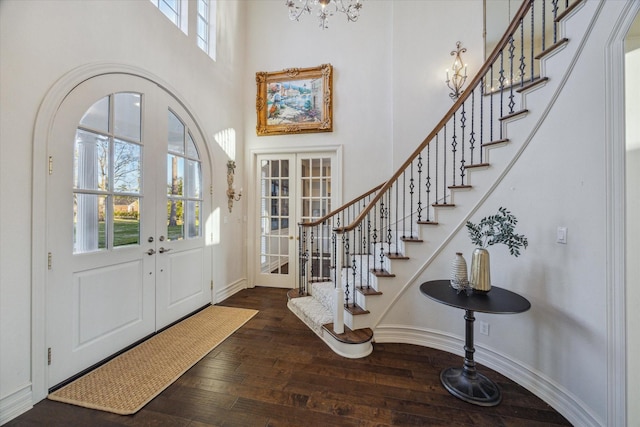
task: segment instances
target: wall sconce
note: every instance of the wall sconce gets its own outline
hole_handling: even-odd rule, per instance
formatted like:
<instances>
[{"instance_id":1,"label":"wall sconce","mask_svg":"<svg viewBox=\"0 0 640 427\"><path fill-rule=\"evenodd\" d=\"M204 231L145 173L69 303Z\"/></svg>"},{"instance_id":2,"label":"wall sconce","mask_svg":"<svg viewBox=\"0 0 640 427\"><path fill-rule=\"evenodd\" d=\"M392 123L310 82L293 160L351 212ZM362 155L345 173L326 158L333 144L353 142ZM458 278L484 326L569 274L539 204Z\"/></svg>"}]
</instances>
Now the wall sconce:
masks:
<instances>
[{"instance_id":1,"label":"wall sconce","mask_svg":"<svg viewBox=\"0 0 640 427\"><path fill-rule=\"evenodd\" d=\"M461 42L456 42L456 50L451 51L451 55L455 57L452 67L452 75L450 79L448 68L446 71L446 84L452 91L449 95L451 99L455 102L463 92L462 88L467 78L467 66L462 62L461 53L464 53L468 50L465 48L461 48Z\"/></svg>"},{"instance_id":2,"label":"wall sconce","mask_svg":"<svg viewBox=\"0 0 640 427\"><path fill-rule=\"evenodd\" d=\"M226 193L228 198L228 206L229 212L232 212L233 203L235 199L235 201L239 201L242 195L242 189L236 195L233 183L234 183L234 177L236 165L234 160L229 160L227 163L227 178L228 188Z\"/></svg>"}]
</instances>

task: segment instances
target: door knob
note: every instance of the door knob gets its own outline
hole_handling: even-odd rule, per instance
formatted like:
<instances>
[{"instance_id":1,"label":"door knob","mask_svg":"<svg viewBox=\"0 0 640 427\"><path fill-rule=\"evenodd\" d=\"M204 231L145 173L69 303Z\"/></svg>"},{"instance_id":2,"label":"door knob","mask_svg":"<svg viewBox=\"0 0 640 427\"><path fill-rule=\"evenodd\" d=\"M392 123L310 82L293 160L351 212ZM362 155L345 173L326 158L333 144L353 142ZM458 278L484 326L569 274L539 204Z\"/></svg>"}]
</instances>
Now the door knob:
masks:
<instances>
[{"instance_id":1,"label":"door knob","mask_svg":"<svg viewBox=\"0 0 640 427\"><path fill-rule=\"evenodd\" d=\"M148 255L152 255L156 253L154 249L150 249L146 252Z\"/></svg>"},{"instance_id":2,"label":"door knob","mask_svg":"<svg viewBox=\"0 0 640 427\"><path fill-rule=\"evenodd\" d=\"M173 249L170 248L166 248L166 250L164 247L160 247L159 249L159 253L163 253L168 252Z\"/></svg>"}]
</instances>

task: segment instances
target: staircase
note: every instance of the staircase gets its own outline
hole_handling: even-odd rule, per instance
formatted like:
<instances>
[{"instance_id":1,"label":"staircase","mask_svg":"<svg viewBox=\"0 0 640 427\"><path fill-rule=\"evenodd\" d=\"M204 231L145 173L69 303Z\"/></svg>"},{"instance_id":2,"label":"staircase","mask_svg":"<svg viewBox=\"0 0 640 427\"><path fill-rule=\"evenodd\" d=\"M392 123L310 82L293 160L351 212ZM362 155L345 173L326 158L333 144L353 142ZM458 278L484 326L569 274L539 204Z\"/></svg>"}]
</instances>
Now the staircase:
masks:
<instances>
[{"instance_id":1,"label":"staircase","mask_svg":"<svg viewBox=\"0 0 640 427\"><path fill-rule=\"evenodd\" d=\"M358 358L371 354L375 327L388 308L433 260L452 237L461 229L486 196L509 170L532 138L538 125L548 112L539 106L549 105L566 77L579 50L578 41L573 46L560 34L571 22L570 17L588 7L584 0L525 0L501 40L477 74L444 117L391 178L322 218L299 225L299 287L289 292L288 307L337 353L345 357ZM542 75L545 69L566 70L564 75ZM575 34L584 34L585 30L576 25ZM536 111L529 111L525 105L538 105Z\"/></svg>"}]
</instances>

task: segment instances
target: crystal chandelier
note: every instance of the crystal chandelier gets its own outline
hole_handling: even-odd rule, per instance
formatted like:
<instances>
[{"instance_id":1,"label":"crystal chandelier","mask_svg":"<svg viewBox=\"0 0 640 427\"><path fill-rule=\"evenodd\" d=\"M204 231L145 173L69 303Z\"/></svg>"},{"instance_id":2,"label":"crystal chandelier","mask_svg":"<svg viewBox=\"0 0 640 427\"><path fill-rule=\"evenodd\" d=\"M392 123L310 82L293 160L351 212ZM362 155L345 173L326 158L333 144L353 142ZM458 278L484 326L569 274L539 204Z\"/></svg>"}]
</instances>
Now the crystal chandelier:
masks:
<instances>
[{"instance_id":1,"label":"crystal chandelier","mask_svg":"<svg viewBox=\"0 0 640 427\"><path fill-rule=\"evenodd\" d=\"M364 0L285 0L285 4L289 9L289 19L299 21L301 17L305 12L311 14L313 9L318 9L314 12L318 17L320 22L319 26L324 29L328 27L328 18L338 12L344 13L349 21L357 21Z\"/></svg>"}]
</instances>

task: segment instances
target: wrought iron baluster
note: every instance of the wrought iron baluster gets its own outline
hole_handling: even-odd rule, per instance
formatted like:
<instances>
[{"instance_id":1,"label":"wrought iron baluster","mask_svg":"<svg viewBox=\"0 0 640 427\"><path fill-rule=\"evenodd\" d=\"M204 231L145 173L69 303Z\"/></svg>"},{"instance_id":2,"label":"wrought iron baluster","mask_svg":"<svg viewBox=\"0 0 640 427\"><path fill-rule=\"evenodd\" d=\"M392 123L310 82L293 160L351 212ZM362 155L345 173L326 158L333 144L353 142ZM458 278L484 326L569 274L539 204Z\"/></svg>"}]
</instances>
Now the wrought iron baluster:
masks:
<instances>
[{"instance_id":1,"label":"wrought iron baluster","mask_svg":"<svg viewBox=\"0 0 640 427\"><path fill-rule=\"evenodd\" d=\"M356 233L355 229L351 232L353 232L353 242L354 250L352 254L351 264L352 270L351 277L352 275L352 306L355 306L356 278L358 273L357 262L357 255L355 252L356 244L355 246L356 241L355 237ZM347 302L348 304L348 299Z\"/></svg>"},{"instance_id":2,"label":"wrought iron baluster","mask_svg":"<svg viewBox=\"0 0 640 427\"><path fill-rule=\"evenodd\" d=\"M430 152L431 144L427 144L427 174L425 186L426 188L426 201L427 217L427 221L431 221L431 214L430 216L431 210L430 198L431 186L431 177L430 173L431 167L430 156ZM435 139L437 140L437 134ZM437 141L436 145L437 147Z\"/></svg>"},{"instance_id":3,"label":"wrought iron baluster","mask_svg":"<svg viewBox=\"0 0 640 427\"><path fill-rule=\"evenodd\" d=\"M461 107L461 116L460 120L461 134L461 153L460 168L459 166L461 181L461 185L465 185L465 171L466 173L465 164L465 140L466 116L466 108L465 110L466 100Z\"/></svg>"},{"instance_id":4,"label":"wrought iron baluster","mask_svg":"<svg viewBox=\"0 0 640 427\"><path fill-rule=\"evenodd\" d=\"M367 288L368 290L370 287L370 272L371 250L371 210L367 215L367 237L368 235L366 246L364 253L366 254L366 273L365 271Z\"/></svg>"},{"instance_id":5,"label":"wrought iron baluster","mask_svg":"<svg viewBox=\"0 0 640 427\"><path fill-rule=\"evenodd\" d=\"M519 22L520 34L520 50L519 73L520 87L524 87L525 75L525 68L526 70L524 51L524 22L521 18Z\"/></svg>"},{"instance_id":6,"label":"wrought iron baluster","mask_svg":"<svg viewBox=\"0 0 640 427\"><path fill-rule=\"evenodd\" d=\"M480 125L480 142L479 153L480 159L479 163L482 163L483 158L484 128L484 113L485 95L486 75L483 79L483 83L480 87L480 101L479 99L480 107L479 119Z\"/></svg>"},{"instance_id":7,"label":"wrought iron baluster","mask_svg":"<svg viewBox=\"0 0 640 427\"><path fill-rule=\"evenodd\" d=\"M494 141L493 133L494 125L494 95L495 91L493 87L494 76L494 63L490 67L491 89L489 99L490 108L489 123L489 142Z\"/></svg>"},{"instance_id":8,"label":"wrought iron baluster","mask_svg":"<svg viewBox=\"0 0 640 427\"><path fill-rule=\"evenodd\" d=\"M553 16L553 44L557 43L557 28L558 22L557 24L556 20L558 13L559 8L558 5L558 0L552 0L553 10L552 8Z\"/></svg>"},{"instance_id":9,"label":"wrought iron baluster","mask_svg":"<svg viewBox=\"0 0 640 427\"><path fill-rule=\"evenodd\" d=\"M514 71L515 43L514 38L512 35L509 39L509 84L510 88L509 101L508 105L509 107L509 112L511 115L514 111L515 102L514 99Z\"/></svg>"},{"instance_id":10,"label":"wrought iron baluster","mask_svg":"<svg viewBox=\"0 0 640 427\"><path fill-rule=\"evenodd\" d=\"M456 184L456 164L457 142L457 127L456 122L457 112L453 112L453 131L451 147L452 155L452 185L455 186ZM446 186L445 188L445 195L446 193ZM446 130L445 133L446 136ZM446 198L445 201L446 204Z\"/></svg>"},{"instance_id":11,"label":"wrought iron baluster","mask_svg":"<svg viewBox=\"0 0 640 427\"><path fill-rule=\"evenodd\" d=\"M410 183L409 187L410 191L410 205L409 212L410 236L413 237L413 203L414 185L413 160L410 165Z\"/></svg>"},{"instance_id":12,"label":"wrought iron baluster","mask_svg":"<svg viewBox=\"0 0 640 427\"><path fill-rule=\"evenodd\" d=\"M422 217L422 165L423 167L422 158L422 152L420 152L418 156L418 190L417 195L418 193L417 210L417 221L420 222Z\"/></svg>"},{"instance_id":13,"label":"wrought iron baluster","mask_svg":"<svg viewBox=\"0 0 640 427\"><path fill-rule=\"evenodd\" d=\"M317 256L316 255L314 251L314 238L315 240L314 231L314 227L310 227L309 245L311 254L311 260L312 258L310 277L311 275L311 280L313 280L318 277L317 276L316 268L314 265L313 259Z\"/></svg>"},{"instance_id":14,"label":"wrought iron baluster","mask_svg":"<svg viewBox=\"0 0 640 427\"><path fill-rule=\"evenodd\" d=\"M473 166L474 162L474 158L475 142L476 142L475 137L475 117L476 113L475 106L475 90L473 90L471 96L471 127L469 143L470 147L470 162ZM480 90L482 94L482 87L484 83L484 79L480 85Z\"/></svg>"},{"instance_id":15,"label":"wrought iron baluster","mask_svg":"<svg viewBox=\"0 0 640 427\"><path fill-rule=\"evenodd\" d=\"M406 215L405 216L406 196L406 169L402 174L402 186L396 187L396 203L395 207L396 213L396 243L397 243L399 227L400 227L398 217L400 214L402 228L401 232L403 237L406 229L405 225L405 221ZM402 207L398 203L399 194L400 187L402 190ZM401 210L402 209L402 212L398 212Z\"/></svg>"},{"instance_id":16,"label":"wrought iron baluster","mask_svg":"<svg viewBox=\"0 0 640 427\"><path fill-rule=\"evenodd\" d=\"M446 123L443 128L443 181L442 186L443 194L442 203L445 204L447 203L447 145L447 128ZM436 203L440 203L438 199L436 199Z\"/></svg>"},{"instance_id":17,"label":"wrought iron baluster","mask_svg":"<svg viewBox=\"0 0 640 427\"><path fill-rule=\"evenodd\" d=\"M344 280L345 284L344 288L345 296L345 307L349 307L349 297L350 293L349 284L349 277L348 270L350 266L350 261L351 261L350 257L349 232L343 232L342 235L343 241L343 245L345 257L345 262L342 267L345 269ZM340 280L342 280L342 272L340 272Z\"/></svg>"},{"instance_id":18,"label":"wrought iron baluster","mask_svg":"<svg viewBox=\"0 0 640 427\"><path fill-rule=\"evenodd\" d=\"M380 264L380 268L376 270L383 271L384 251L384 239L383 235L385 227L385 215L386 213L384 199L384 195L380 200L380 241L381 245L380 248L380 252L378 256Z\"/></svg>"},{"instance_id":19,"label":"wrought iron baluster","mask_svg":"<svg viewBox=\"0 0 640 427\"><path fill-rule=\"evenodd\" d=\"M434 184L435 188L435 197L434 204L437 204L439 199L438 196L439 189L438 180L439 175L438 171L439 167L438 155L439 147L439 134L440 133L436 134L435 156L435 180Z\"/></svg>"},{"instance_id":20,"label":"wrought iron baluster","mask_svg":"<svg viewBox=\"0 0 640 427\"><path fill-rule=\"evenodd\" d=\"M504 50L500 50L500 69L499 73L500 77L499 76L500 90L500 114L499 118L502 118L504 115L504 90L505 86L504 65ZM499 138L502 139L502 127L498 122L499 130Z\"/></svg>"},{"instance_id":21,"label":"wrought iron baluster","mask_svg":"<svg viewBox=\"0 0 640 427\"><path fill-rule=\"evenodd\" d=\"M391 254L391 246L393 241L393 237L391 219L391 210L392 204L391 197L391 193L395 190L397 197L397 189L398 185L397 183L394 185L392 185L387 193L388 198L387 209L387 252ZM397 216L396 217L396 226L397 228ZM398 233L396 228L396 238ZM383 261L384 257L380 260ZM397 214L397 208L395 213ZM397 205L397 199L396 202Z\"/></svg>"},{"instance_id":22,"label":"wrought iron baluster","mask_svg":"<svg viewBox=\"0 0 640 427\"><path fill-rule=\"evenodd\" d=\"M530 9L531 11L531 28L530 35L531 33L530 46L530 55L531 61L530 66L531 82L533 82L535 78L535 52L534 48L535 44L535 27L534 25L535 21L535 17L534 10L535 2L532 0ZM544 32L545 34L544 26L543 22L542 39L542 46L544 46Z\"/></svg>"}]
</instances>

